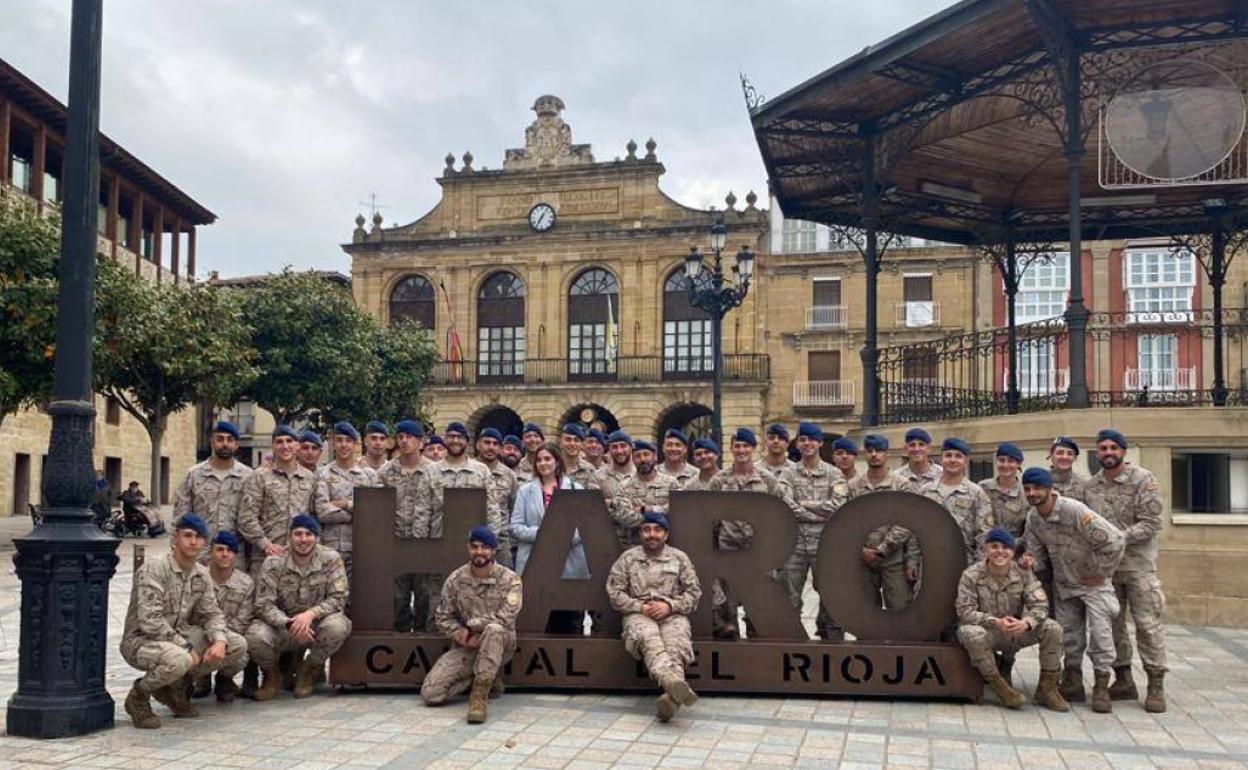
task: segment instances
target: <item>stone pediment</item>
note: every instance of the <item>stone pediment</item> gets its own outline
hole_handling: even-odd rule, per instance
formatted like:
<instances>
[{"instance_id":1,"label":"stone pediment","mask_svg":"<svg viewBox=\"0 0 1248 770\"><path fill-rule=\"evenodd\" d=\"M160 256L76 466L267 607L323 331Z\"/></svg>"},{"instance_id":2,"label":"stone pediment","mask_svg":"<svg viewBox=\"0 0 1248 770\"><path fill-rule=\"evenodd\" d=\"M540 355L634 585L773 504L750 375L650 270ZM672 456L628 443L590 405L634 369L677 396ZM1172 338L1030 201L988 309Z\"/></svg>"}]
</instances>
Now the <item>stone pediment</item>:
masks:
<instances>
[{"instance_id":1,"label":"stone pediment","mask_svg":"<svg viewBox=\"0 0 1248 770\"><path fill-rule=\"evenodd\" d=\"M537 99L532 109L538 116L525 130L525 148L506 149L503 170L525 170L590 164L594 162L589 144L573 144L571 128L559 115L566 106L558 96L544 95Z\"/></svg>"}]
</instances>

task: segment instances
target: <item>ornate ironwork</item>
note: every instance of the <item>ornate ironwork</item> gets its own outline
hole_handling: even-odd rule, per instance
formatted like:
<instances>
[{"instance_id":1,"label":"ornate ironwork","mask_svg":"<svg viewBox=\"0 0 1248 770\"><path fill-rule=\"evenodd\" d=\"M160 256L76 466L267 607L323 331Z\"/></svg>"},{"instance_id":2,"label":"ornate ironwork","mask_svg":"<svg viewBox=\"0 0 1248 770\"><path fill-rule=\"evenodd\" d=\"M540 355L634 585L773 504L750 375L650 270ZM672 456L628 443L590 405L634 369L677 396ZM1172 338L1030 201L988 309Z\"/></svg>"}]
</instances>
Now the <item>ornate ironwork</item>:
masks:
<instances>
[{"instance_id":1,"label":"ornate ironwork","mask_svg":"<svg viewBox=\"0 0 1248 770\"><path fill-rule=\"evenodd\" d=\"M744 98L748 110L752 112L764 103L766 99L755 87L749 80L743 71L739 73Z\"/></svg>"}]
</instances>

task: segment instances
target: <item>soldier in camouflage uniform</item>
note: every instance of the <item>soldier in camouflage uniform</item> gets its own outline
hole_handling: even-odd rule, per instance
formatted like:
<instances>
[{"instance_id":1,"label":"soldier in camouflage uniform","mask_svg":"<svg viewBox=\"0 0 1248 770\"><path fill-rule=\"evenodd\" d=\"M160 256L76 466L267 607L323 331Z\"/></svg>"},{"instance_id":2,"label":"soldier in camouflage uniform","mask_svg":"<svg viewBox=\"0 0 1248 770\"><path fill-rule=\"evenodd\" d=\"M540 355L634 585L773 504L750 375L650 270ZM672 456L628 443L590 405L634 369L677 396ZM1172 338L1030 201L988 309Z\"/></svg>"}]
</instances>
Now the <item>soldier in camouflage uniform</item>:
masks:
<instances>
[{"instance_id":1,"label":"soldier in camouflage uniform","mask_svg":"<svg viewBox=\"0 0 1248 770\"><path fill-rule=\"evenodd\" d=\"M983 537L996 523L988 496L979 486L965 477L970 448L964 440L957 438L946 438L942 444L942 477L936 482L927 482L918 489L919 493L940 503L953 517L963 535L964 547L964 564L970 564L977 560Z\"/></svg>"},{"instance_id":2,"label":"soldier in camouflage uniform","mask_svg":"<svg viewBox=\"0 0 1248 770\"><path fill-rule=\"evenodd\" d=\"M405 420L397 424L395 434L397 455L383 466L378 475L379 483L396 490L396 511L394 523L394 536L399 539L429 539L433 506L432 471L433 464L424 459L421 453L422 428L418 422ZM396 631L405 632L432 630L431 609L421 574L410 573L396 577L394 592L394 614Z\"/></svg>"},{"instance_id":3,"label":"soldier in camouflage uniform","mask_svg":"<svg viewBox=\"0 0 1248 770\"><path fill-rule=\"evenodd\" d=\"M136 571L120 649L123 659L132 667L146 673L134 683L123 707L138 728L149 729L160 728L161 722L151 709L151 696L171 709L176 717L196 717L199 713L186 697L190 677L222 669L232 676L241 669L247 646L241 636L228 630L214 591L208 568L196 561L204 547L208 530L206 523L195 514L186 514L176 521L170 552L146 562Z\"/></svg>"},{"instance_id":4,"label":"soldier in camouflage uniform","mask_svg":"<svg viewBox=\"0 0 1248 770\"><path fill-rule=\"evenodd\" d=\"M834 441L832 447L832 465L840 472L847 483L858 475L856 464L859 454L858 445L848 437L842 436Z\"/></svg>"},{"instance_id":5,"label":"soldier in camouflage uniform","mask_svg":"<svg viewBox=\"0 0 1248 770\"><path fill-rule=\"evenodd\" d=\"M676 488L676 479L657 470L657 447L650 441L635 441L633 445L633 466L636 472L623 483L611 506L612 516L621 545L626 548L639 542L637 530L646 511L654 511L666 514L669 508L669 497L672 490Z\"/></svg>"},{"instance_id":6,"label":"soldier in camouflage uniform","mask_svg":"<svg viewBox=\"0 0 1248 770\"><path fill-rule=\"evenodd\" d=\"M1136 700L1139 696L1131 672L1132 650L1126 617L1128 608L1134 621L1139 652L1148 680L1145 708L1149 713L1165 712L1164 678L1166 662L1164 620L1165 599L1157 572L1158 538L1162 528L1163 504L1158 484L1150 472L1124 459L1128 440L1118 431L1106 429L1097 434L1097 453L1102 468L1084 487L1084 499L1087 504L1123 531L1126 543L1123 559L1113 577L1113 583L1121 608L1113 629L1116 656L1114 662L1115 680L1109 691L1113 700Z\"/></svg>"},{"instance_id":7,"label":"soldier in camouflage uniform","mask_svg":"<svg viewBox=\"0 0 1248 770\"><path fill-rule=\"evenodd\" d=\"M447 453L445 439L441 436L434 434L427 437L423 443L422 452L423 457L430 463L437 463L444 459Z\"/></svg>"},{"instance_id":8,"label":"soldier in camouflage uniform","mask_svg":"<svg viewBox=\"0 0 1248 770\"><path fill-rule=\"evenodd\" d=\"M797 540L793 551L781 571L782 581L793 608L801 612L805 587L809 575L814 574L823 526L847 499L848 487L841 472L820 458L823 436L820 426L812 422L799 423L797 445L802 458L801 462L782 472L780 480L790 493L789 500L797 523ZM843 639L844 631L827 616L820 600L816 618L816 633L822 639Z\"/></svg>"},{"instance_id":9,"label":"soldier in camouflage uniform","mask_svg":"<svg viewBox=\"0 0 1248 770\"><path fill-rule=\"evenodd\" d=\"M209 540L220 530L235 531L237 527L237 518L244 485L252 470L235 458L240 433L237 427L228 421L217 421L211 435L212 457L192 467L175 492L173 515L175 519L193 511L208 524ZM199 557L201 562L208 563L208 550Z\"/></svg>"},{"instance_id":10,"label":"soldier in camouflage uniform","mask_svg":"<svg viewBox=\"0 0 1248 770\"><path fill-rule=\"evenodd\" d=\"M520 438L512 434L508 434L503 437L499 453L500 461L514 473L516 473L524 452L523 444ZM517 473L517 487L521 483Z\"/></svg>"},{"instance_id":11,"label":"soldier in camouflage uniform","mask_svg":"<svg viewBox=\"0 0 1248 770\"><path fill-rule=\"evenodd\" d=\"M709 438L698 438L693 443L693 463L699 472L697 476L689 480L683 489L687 491L697 491L709 489L711 482L720 470L718 466L720 450L717 444ZM714 585L711 593L714 600Z\"/></svg>"},{"instance_id":12,"label":"soldier in camouflage uniform","mask_svg":"<svg viewBox=\"0 0 1248 770\"><path fill-rule=\"evenodd\" d=\"M467 720L470 724L486 721L488 699L502 694L501 668L510 660L516 649L516 618L522 606L523 589L520 576L495 561L499 543L490 527L477 526L470 532L468 550L470 562L452 572L444 583L435 615L438 630L451 640L453 647L441 656L426 676L421 687L421 697L427 705L436 706L471 686Z\"/></svg>"},{"instance_id":13,"label":"soldier in camouflage uniform","mask_svg":"<svg viewBox=\"0 0 1248 770\"><path fill-rule=\"evenodd\" d=\"M295 460L300 435L288 425L279 425L272 434L273 464L255 471L246 479L238 516L238 532L249 544L249 570L253 579L257 581L266 558L285 556L290 519L298 514L313 510L317 476Z\"/></svg>"},{"instance_id":14,"label":"soldier in camouflage uniform","mask_svg":"<svg viewBox=\"0 0 1248 770\"><path fill-rule=\"evenodd\" d=\"M299 446L297 452L298 463L315 474L318 472L323 450L323 439L317 432L306 430L299 434Z\"/></svg>"},{"instance_id":15,"label":"soldier in camouflage uniform","mask_svg":"<svg viewBox=\"0 0 1248 770\"><path fill-rule=\"evenodd\" d=\"M698 475L698 469L688 462L689 441L684 432L677 428L669 428L664 434L662 442L662 449L664 461L659 470L664 474L672 477L676 480L675 489L684 489L688 482Z\"/></svg>"},{"instance_id":16,"label":"soldier in camouflage uniform","mask_svg":"<svg viewBox=\"0 0 1248 770\"><path fill-rule=\"evenodd\" d=\"M379 472L381 468L389 459L390 438L388 426L383 422L374 420L367 423L363 439L364 453L359 460L359 464L370 469L375 473Z\"/></svg>"},{"instance_id":17,"label":"soldier in camouflage uniform","mask_svg":"<svg viewBox=\"0 0 1248 770\"><path fill-rule=\"evenodd\" d=\"M863 547L863 560L869 569L878 605L890 610L901 610L913 600L913 585L917 581L920 552L917 539L908 529L897 525L886 525L877 528L870 533ZM915 491L911 483L887 467L889 443L886 437L878 434L869 434L862 439L868 470L848 482L848 497L852 499L879 491Z\"/></svg>"},{"instance_id":18,"label":"soldier in camouflage uniform","mask_svg":"<svg viewBox=\"0 0 1248 770\"><path fill-rule=\"evenodd\" d=\"M1049 451L1050 470L1054 481L1054 490L1063 496L1083 501L1083 495L1088 479L1073 470L1080 453L1077 443L1071 438L1062 436L1054 440Z\"/></svg>"},{"instance_id":19,"label":"soldier in camouflage uniform","mask_svg":"<svg viewBox=\"0 0 1248 770\"><path fill-rule=\"evenodd\" d=\"M1017 539L1022 537L1027 514L1029 510L1019 478L1020 470L1023 460L1023 452L1015 445L1009 442L1000 444L996 451L994 459L996 473L994 477L979 482L979 486L987 493L992 506L995 526L1006 528Z\"/></svg>"},{"instance_id":20,"label":"soldier in camouflage uniform","mask_svg":"<svg viewBox=\"0 0 1248 770\"><path fill-rule=\"evenodd\" d=\"M1034 645L1039 645L1041 674L1033 697L1035 701L1054 711L1065 712L1070 707L1057 690L1063 644L1063 633L1060 625L1047 617L1047 598L1034 575L1014 563L1016 542L1012 533L998 526L987 533L984 546L984 558L969 566L961 576L956 601L958 621L957 638L986 682L1008 708L1017 709L1022 707L1025 697L999 672L993 652L1004 652L1012 659L1019 649Z\"/></svg>"},{"instance_id":21,"label":"soldier in camouflage uniform","mask_svg":"<svg viewBox=\"0 0 1248 770\"><path fill-rule=\"evenodd\" d=\"M227 629L244 639L254 615L254 583L246 572L236 567L236 560L240 550L240 544L234 533L222 530L215 535L211 543L209 570L213 583L218 604L225 618ZM218 670L216 674L215 691L218 702L232 702L240 692L232 677L234 672ZM199 698L206 697L213 688L210 674L204 673L196 677L192 697Z\"/></svg>"},{"instance_id":22,"label":"soldier in camouflage uniform","mask_svg":"<svg viewBox=\"0 0 1248 770\"><path fill-rule=\"evenodd\" d=\"M351 580L354 491L357 487L374 487L379 485L375 472L371 468L356 461L355 454L360 438L358 431L348 422L342 421L334 426L333 448L335 460L324 466L318 474L317 492L314 501L314 515L322 527L321 544L338 552L343 560L349 584Z\"/></svg>"},{"instance_id":23,"label":"soldier in camouflage uniform","mask_svg":"<svg viewBox=\"0 0 1248 770\"><path fill-rule=\"evenodd\" d=\"M333 550L319 545L319 524L310 516L302 514L292 520L290 530L291 548L284 557L267 559L257 588L255 607L256 618L247 631L248 650L263 672L262 686L255 694L255 700L264 701L275 698L280 684L277 669L279 654L293 652L296 662L295 699L312 696L317 671L323 672L325 662L343 645L353 626L344 611L348 598L347 578L341 557Z\"/></svg>"},{"instance_id":24,"label":"soldier in camouflage uniform","mask_svg":"<svg viewBox=\"0 0 1248 770\"><path fill-rule=\"evenodd\" d=\"M534 478L533 460L537 450L545 443L544 433L538 424L528 421L524 426L520 437L523 445L524 455L516 468L518 484L526 483Z\"/></svg>"},{"instance_id":25,"label":"soldier in camouflage uniform","mask_svg":"<svg viewBox=\"0 0 1248 770\"><path fill-rule=\"evenodd\" d=\"M607 581L607 593L612 607L623 615L623 638L626 650L636 659L643 660L651 676L664 691L656 703L659 721L668 722L681 706L692 706L698 698L685 680L684 668L694 660L689 617L695 610L702 593L696 572L691 561L685 553L667 545L670 526L662 513L646 512L641 529L642 544L628 549L612 566Z\"/></svg>"},{"instance_id":26,"label":"soldier in camouflage uniform","mask_svg":"<svg viewBox=\"0 0 1248 770\"><path fill-rule=\"evenodd\" d=\"M583 426L578 423L567 423L562 428L559 440L559 444L566 471L565 475L572 481L585 489L598 489L597 469L585 460L582 453L585 430Z\"/></svg>"},{"instance_id":27,"label":"soldier in camouflage uniform","mask_svg":"<svg viewBox=\"0 0 1248 770\"><path fill-rule=\"evenodd\" d=\"M429 538L439 539L443 537L444 505L445 491L449 489L481 489L486 491L488 519L489 494L492 478L489 470L483 463L470 457L467 453L469 438L467 427L461 421L451 421L442 435L447 451L446 457L432 465L430 478L432 501ZM435 627L431 612L438 605L445 574L426 574L423 579L427 606L431 609L427 630L433 631Z\"/></svg>"},{"instance_id":28,"label":"soldier in camouflage uniform","mask_svg":"<svg viewBox=\"0 0 1248 770\"><path fill-rule=\"evenodd\" d=\"M479 432L476 443L477 458L491 474L487 491L487 525L498 539L496 558L499 564L511 568L514 562L509 525L510 517L518 487L514 472L498 459L503 435L496 428L486 427Z\"/></svg>"},{"instance_id":29,"label":"soldier in camouflage uniform","mask_svg":"<svg viewBox=\"0 0 1248 770\"><path fill-rule=\"evenodd\" d=\"M1108 689L1114 654L1112 625L1119 612L1119 603L1112 584L1113 574L1122 557L1125 539L1118 528L1080 502L1052 492L1052 477L1046 469L1032 467L1023 474L1024 491L1033 510L1027 515L1025 554L1018 560L1022 568L1036 570L1051 564L1054 578L1056 618L1063 628L1065 664L1059 692L1069 702L1083 702L1085 696L1081 665L1085 650L1093 665L1095 681L1092 702L1093 711L1107 713L1113 709Z\"/></svg>"},{"instance_id":30,"label":"soldier in camouflage uniform","mask_svg":"<svg viewBox=\"0 0 1248 770\"><path fill-rule=\"evenodd\" d=\"M597 471L601 470L607 462L605 455L608 441L605 434L597 429L589 429L583 443L583 455L587 462Z\"/></svg>"},{"instance_id":31,"label":"soldier in camouflage uniform","mask_svg":"<svg viewBox=\"0 0 1248 770\"><path fill-rule=\"evenodd\" d=\"M925 429L915 427L908 430L904 437L905 445L908 461L895 471L918 491L927 481L936 482L940 480L942 470L940 464L932 462L930 458L930 450L932 442L931 436Z\"/></svg>"},{"instance_id":32,"label":"soldier in camouflage uniform","mask_svg":"<svg viewBox=\"0 0 1248 770\"><path fill-rule=\"evenodd\" d=\"M633 453L633 443L630 437L620 429L611 433L608 438L608 462L597 471L597 481L609 511L614 511L615 499L621 495L623 486L634 474L635 470L632 459Z\"/></svg>"},{"instance_id":33,"label":"soldier in camouflage uniform","mask_svg":"<svg viewBox=\"0 0 1248 770\"><path fill-rule=\"evenodd\" d=\"M795 464L788 456L788 446L790 438L787 428L783 424L775 423L767 427L765 435L765 452L761 462L757 463L759 470L769 474L778 480L784 471L792 468Z\"/></svg>"}]
</instances>

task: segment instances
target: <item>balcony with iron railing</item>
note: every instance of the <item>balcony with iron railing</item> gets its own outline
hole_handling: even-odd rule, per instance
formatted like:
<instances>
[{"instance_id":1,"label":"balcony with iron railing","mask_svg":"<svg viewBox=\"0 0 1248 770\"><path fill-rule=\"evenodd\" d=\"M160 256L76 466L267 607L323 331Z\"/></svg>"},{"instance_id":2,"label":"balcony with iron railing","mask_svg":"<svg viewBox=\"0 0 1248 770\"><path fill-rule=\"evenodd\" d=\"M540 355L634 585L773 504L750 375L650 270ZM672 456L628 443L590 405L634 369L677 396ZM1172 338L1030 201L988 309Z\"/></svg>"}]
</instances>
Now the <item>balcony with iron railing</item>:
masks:
<instances>
[{"instance_id":1,"label":"balcony with iron railing","mask_svg":"<svg viewBox=\"0 0 1248 770\"><path fill-rule=\"evenodd\" d=\"M1068 367L1062 368L1043 368L1035 370L1022 369L1019 374L1017 386L1023 397L1064 393L1069 389L1069 379L1070 371ZM1005 368L1002 372L1002 391L1009 388L1010 371Z\"/></svg>"},{"instance_id":2,"label":"balcony with iron railing","mask_svg":"<svg viewBox=\"0 0 1248 770\"><path fill-rule=\"evenodd\" d=\"M561 358L442 361L435 364L429 383L430 387L501 386L517 387L552 386L583 383L656 384L678 382L710 382L712 378L711 361L709 357L620 356L613 360L601 359L573 359ZM766 354L731 354L723 356L722 381L762 383L770 380L770 357Z\"/></svg>"},{"instance_id":3,"label":"balcony with iron railing","mask_svg":"<svg viewBox=\"0 0 1248 770\"><path fill-rule=\"evenodd\" d=\"M806 329L814 331L821 330L834 330L847 328L848 322L847 308L843 305L816 305L807 308L806 323Z\"/></svg>"},{"instance_id":4,"label":"balcony with iron railing","mask_svg":"<svg viewBox=\"0 0 1248 770\"><path fill-rule=\"evenodd\" d=\"M1124 390L1131 391L1140 391L1146 389L1157 391L1190 391L1197 387L1196 367L1179 368L1144 369L1130 368L1126 369L1124 375Z\"/></svg>"},{"instance_id":5,"label":"balcony with iron railing","mask_svg":"<svg viewBox=\"0 0 1248 770\"><path fill-rule=\"evenodd\" d=\"M895 322L897 327L906 328L919 328L939 326L941 322L941 307L939 302L929 301L906 301L895 304Z\"/></svg>"},{"instance_id":6,"label":"balcony with iron railing","mask_svg":"<svg viewBox=\"0 0 1248 770\"><path fill-rule=\"evenodd\" d=\"M793 386L793 407L798 408L852 408L855 404L855 380L825 380L823 381L794 381Z\"/></svg>"}]
</instances>

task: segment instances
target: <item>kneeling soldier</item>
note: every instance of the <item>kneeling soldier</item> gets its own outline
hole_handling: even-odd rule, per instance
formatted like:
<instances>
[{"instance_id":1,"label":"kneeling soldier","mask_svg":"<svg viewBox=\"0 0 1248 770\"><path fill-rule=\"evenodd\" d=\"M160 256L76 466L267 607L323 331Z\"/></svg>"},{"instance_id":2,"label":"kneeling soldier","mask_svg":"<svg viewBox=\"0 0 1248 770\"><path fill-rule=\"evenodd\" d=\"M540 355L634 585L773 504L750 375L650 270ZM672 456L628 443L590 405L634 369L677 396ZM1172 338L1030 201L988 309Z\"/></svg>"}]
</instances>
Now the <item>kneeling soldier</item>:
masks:
<instances>
[{"instance_id":1,"label":"kneeling soldier","mask_svg":"<svg viewBox=\"0 0 1248 770\"><path fill-rule=\"evenodd\" d=\"M263 673L262 685L253 697L260 702L276 697L280 684L277 665L279 654L293 652L298 666L293 697L304 698L312 695L316 673L343 644L351 632L352 624L343 611L348 595L347 580L341 556L332 549L319 545L319 524L311 516L300 514L291 519L289 537L290 548L285 555L266 559L256 594L256 619L249 627L247 637L249 652Z\"/></svg>"},{"instance_id":2,"label":"kneeling soldier","mask_svg":"<svg viewBox=\"0 0 1248 770\"><path fill-rule=\"evenodd\" d=\"M242 637L228 630L224 616L217 602L208 569L197 561L204 547L208 531L207 524L195 514L186 514L176 521L171 552L146 562L136 572L120 650L125 662L146 674L135 682L123 706L137 728L152 729L161 727L160 719L153 713L150 702L152 696L171 709L176 717L195 717L199 713L187 698L187 687L191 676L220 669L236 673L242 668L246 645Z\"/></svg>"},{"instance_id":3,"label":"kneeling soldier","mask_svg":"<svg viewBox=\"0 0 1248 770\"><path fill-rule=\"evenodd\" d=\"M957 636L985 681L1007 707L1014 709L1021 708L1025 698L1000 674L993 652L1007 653L1011 658L1019 649L1039 644L1041 675L1033 697L1035 701L1054 711L1065 712L1070 707L1057 690L1063 648L1062 627L1047 617L1047 596L1032 573L1019 567L1014 561L1015 538L1007 529L996 528L988 532L983 549L985 557L970 566L962 573L956 601L958 623Z\"/></svg>"},{"instance_id":4,"label":"kneeling soldier","mask_svg":"<svg viewBox=\"0 0 1248 770\"><path fill-rule=\"evenodd\" d=\"M510 660L516 649L516 618L522 606L523 589L520 576L496 562L498 539L490 527L478 526L470 530L468 547L469 563L458 568L444 582L435 615L436 627L452 641L453 647L439 658L422 683L420 695L427 705L436 706L471 686L467 718L468 723L481 723L486 720L488 699L502 694L501 667Z\"/></svg>"},{"instance_id":5,"label":"kneeling soldier","mask_svg":"<svg viewBox=\"0 0 1248 770\"><path fill-rule=\"evenodd\" d=\"M632 547L618 558L608 576L607 591L612 607L623 615L623 638L626 650L635 658L643 660L650 674L665 692L656 702L659 721L668 722L681 706L690 706L697 702L697 696L685 681L684 667L694 661L689 617L696 608L702 592L693 564L686 553L666 545L670 528L667 518L661 513L647 512L640 528L641 545Z\"/></svg>"},{"instance_id":6,"label":"kneeling soldier","mask_svg":"<svg viewBox=\"0 0 1248 770\"><path fill-rule=\"evenodd\" d=\"M240 543L233 532L221 529L213 538L210 553L209 571L212 578L218 604L224 616L228 630L244 637L253 619L254 613L254 584L247 572L236 568L236 560L240 550ZM215 691L218 702L232 702L241 691L232 679L237 672L223 667L216 674ZM205 698L213 689L209 673L196 677L193 698Z\"/></svg>"}]
</instances>

